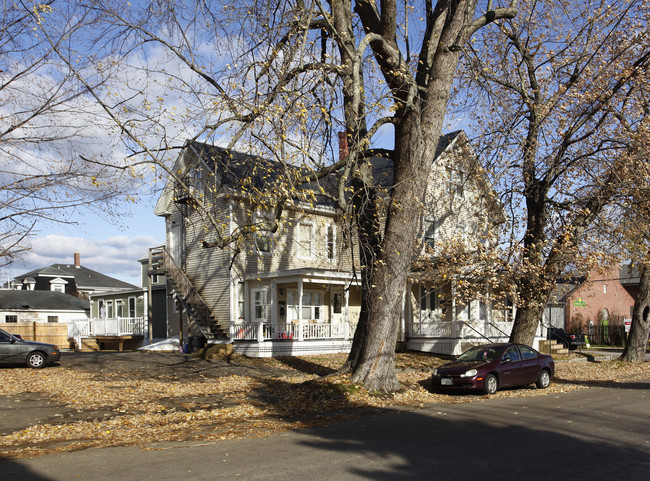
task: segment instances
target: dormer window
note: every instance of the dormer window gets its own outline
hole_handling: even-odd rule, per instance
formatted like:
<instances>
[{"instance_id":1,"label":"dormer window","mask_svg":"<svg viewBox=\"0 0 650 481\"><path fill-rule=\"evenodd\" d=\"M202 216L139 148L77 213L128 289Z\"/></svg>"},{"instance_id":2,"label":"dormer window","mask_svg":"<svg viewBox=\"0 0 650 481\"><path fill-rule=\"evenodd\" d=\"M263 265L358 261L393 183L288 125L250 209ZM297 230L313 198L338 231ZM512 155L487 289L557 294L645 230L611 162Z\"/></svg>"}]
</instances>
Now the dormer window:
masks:
<instances>
[{"instance_id":1,"label":"dormer window","mask_svg":"<svg viewBox=\"0 0 650 481\"><path fill-rule=\"evenodd\" d=\"M57 278L50 281L50 290L52 291L65 293L65 285L69 283L61 278Z\"/></svg>"}]
</instances>

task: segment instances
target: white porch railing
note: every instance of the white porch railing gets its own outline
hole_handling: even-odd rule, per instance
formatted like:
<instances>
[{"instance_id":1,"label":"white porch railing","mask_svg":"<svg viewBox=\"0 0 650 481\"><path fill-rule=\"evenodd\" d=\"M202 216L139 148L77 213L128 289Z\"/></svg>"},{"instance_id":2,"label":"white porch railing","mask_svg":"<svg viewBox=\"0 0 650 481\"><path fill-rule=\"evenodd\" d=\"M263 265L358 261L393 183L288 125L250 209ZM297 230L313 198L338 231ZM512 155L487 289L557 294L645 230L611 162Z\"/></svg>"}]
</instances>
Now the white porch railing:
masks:
<instances>
[{"instance_id":1,"label":"white porch railing","mask_svg":"<svg viewBox=\"0 0 650 481\"><path fill-rule=\"evenodd\" d=\"M101 336L122 336L145 335L145 323L143 317L128 318L122 317L117 318L97 318L71 321L68 325L68 338L76 340L79 346L82 338Z\"/></svg>"},{"instance_id":2,"label":"white porch railing","mask_svg":"<svg viewBox=\"0 0 650 481\"><path fill-rule=\"evenodd\" d=\"M350 339L354 332L356 324L344 322L340 323L310 323L306 321L298 323L286 323L274 324L266 322L240 323L232 325L230 335L233 340L249 340L253 341L274 340L296 340L300 341L307 340L334 339Z\"/></svg>"},{"instance_id":3,"label":"white porch railing","mask_svg":"<svg viewBox=\"0 0 650 481\"><path fill-rule=\"evenodd\" d=\"M496 339L510 336L513 326L513 322L459 321L433 321L414 323L410 326L410 337L433 338L483 338ZM544 336L542 326L538 326L536 336Z\"/></svg>"}]
</instances>

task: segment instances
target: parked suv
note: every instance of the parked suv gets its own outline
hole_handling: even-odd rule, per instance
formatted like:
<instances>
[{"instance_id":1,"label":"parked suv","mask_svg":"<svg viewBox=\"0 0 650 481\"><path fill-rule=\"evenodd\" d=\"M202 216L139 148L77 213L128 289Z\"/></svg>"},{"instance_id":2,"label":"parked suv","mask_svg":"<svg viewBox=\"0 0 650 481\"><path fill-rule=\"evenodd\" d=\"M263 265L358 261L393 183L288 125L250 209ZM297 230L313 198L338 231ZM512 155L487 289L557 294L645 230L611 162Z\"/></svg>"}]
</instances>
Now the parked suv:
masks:
<instances>
[{"instance_id":1,"label":"parked suv","mask_svg":"<svg viewBox=\"0 0 650 481\"><path fill-rule=\"evenodd\" d=\"M560 341L568 350L574 350L580 347L584 347L586 344L586 339L584 334L571 334L567 333L561 328L550 328L550 339Z\"/></svg>"}]
</instances>

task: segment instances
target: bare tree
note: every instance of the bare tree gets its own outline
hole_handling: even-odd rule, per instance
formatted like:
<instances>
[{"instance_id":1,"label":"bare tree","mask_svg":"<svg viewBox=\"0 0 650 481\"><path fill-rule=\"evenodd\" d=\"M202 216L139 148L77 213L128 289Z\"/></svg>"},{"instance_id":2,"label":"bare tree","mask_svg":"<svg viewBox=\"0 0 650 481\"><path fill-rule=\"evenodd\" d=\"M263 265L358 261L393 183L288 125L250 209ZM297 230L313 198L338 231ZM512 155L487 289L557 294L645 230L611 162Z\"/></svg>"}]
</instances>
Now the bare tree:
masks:
<instances>
[{"instance_id":1,"label":"bare tree","mask_svg":"<svg viewBox=\"0 0 650 481\"><path fill-rule=\"evenodd\" d=\"M95 114L98 110L84 100L83 94L73 73L62 69L54 50L70 33L64 30L51 39L53 44L38 35L37 27L45 18L53 15L54 0L37 4L4 1L0 16L0 164L0 266L5 266L30 249L29 238L37 231L40 222L74 223L74 211L81 206L94 208L100 211L120 191L114 170L91 168L79 157L80 153L90 157L93 152L110 152L111 145L92 144L102 137L96 134L106 127L96 122Z\"/></svg>"},{"instance_id":2,"label":"bare tree","mask_svg":"<svg viewBox=\"0 0 650 481\"><path fill-rule=\"evenodd\" d=\"M512 341L531 343L542 316L546 302L560 275L571 265L587 269L598 262L598 243L590 232L594 222L621 190L620 169L630 145L630 140L645 115L634 93L638 88L639 79L646 75L650 54L647 25L648 10L642 1L586 2L579 5L568 1L522 1L517 18L501 22L498 30L484 30L472 46L461 82L469 88L465 91L470 103L482 102L483 109L474 109L477 133L482 143L482 152L493 161L489 169L511 215L509 230L504 237L510 241L510 261L515 270L513 277L519 295L517 315L511 337ZM629 114L629 129L623 128L622 119Z\"/></svg>"},{"instance_id":3,"label":"bare tree","mask_svg":"<svg viewBox=\"0 0 650 481\"><path fill-rule=\"evenodd\" d=\"M181 146L180 137L219 142L227 148L258 153L292 166L303 166L302 174L263 200L276 217L269 227L279 220L284 202L296 194L296 188L306 182L316 182L336 171L341 183L331 198L352 222L361 250L362 312L347 366L354 382L364 383L370 390L399 390L394 368L394 352L406 283L426 186L426 175L433 161L457 64L464 46L475 32L491 22L515 16L517 1L442 0L438 1L357 0L296 0L277 2L260 0L241 5L230 2L153 2L144 8L124 2L89 1L76 7L74 23L94 35L93 51L111 53L92 73L99 76L118 70L121 81L93 89L90 75L74 66L79 53L73 41L53 48L123 132L124 143L138 158L131 168L151 164L183 186L183 179L170 169L169 152ZM394 167L393 187L383 191L373 182L369 159L373 155L391 156ZM252 230L243 227L234 235L215 222L203 246L224 247ZM392 151L374 149L380 131L392 140ZM349 153L340 159L336 150L338 131ZM41 33L56 43L49 24L42 24Z\"/></svg>"}]
</instances>

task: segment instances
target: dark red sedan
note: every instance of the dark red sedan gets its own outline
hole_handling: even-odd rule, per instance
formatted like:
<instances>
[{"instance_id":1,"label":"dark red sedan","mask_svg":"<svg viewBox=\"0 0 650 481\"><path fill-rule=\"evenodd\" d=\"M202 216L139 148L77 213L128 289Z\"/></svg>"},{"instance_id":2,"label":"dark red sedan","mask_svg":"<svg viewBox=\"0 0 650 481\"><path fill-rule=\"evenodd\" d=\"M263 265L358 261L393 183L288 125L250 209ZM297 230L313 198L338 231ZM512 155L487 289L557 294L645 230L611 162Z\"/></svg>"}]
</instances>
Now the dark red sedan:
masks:
<instances>
[{"instance_id":1,"label":"dark red sedan","mask_svg":"<svg viewBox=\"0 0 650 481\"><path fill-rule=\"evenodd\" d=\"M551 356L542 354L531 347L523 344L504 343L483 345L474 347L463 353L454 361L443 365L434 370L432 376L433 385L442 389L455 389L480 390L487 394L495 394L499 388L523 386L535 383L537 387L543 389L548 387L554 374L554 362Z\"/></svg>"}]
</instances>

